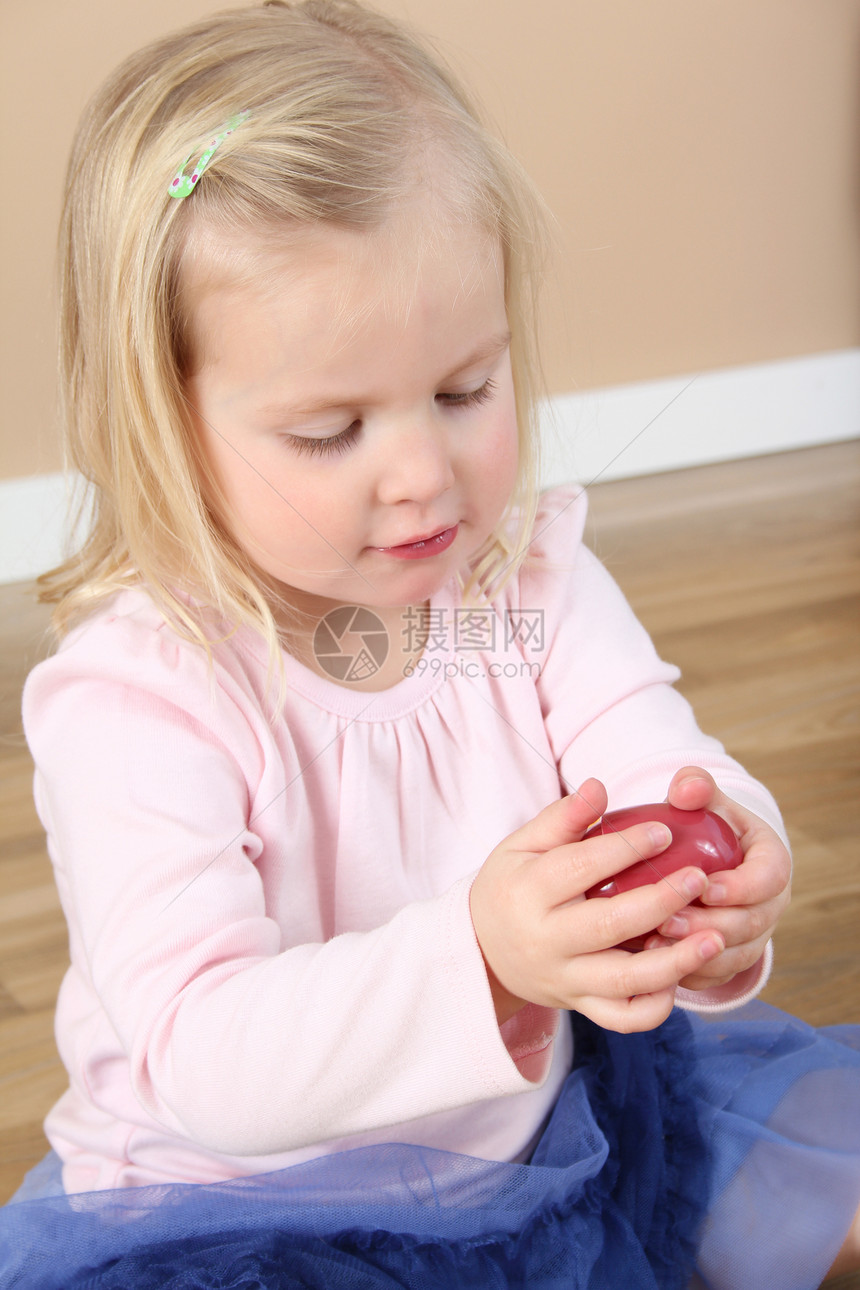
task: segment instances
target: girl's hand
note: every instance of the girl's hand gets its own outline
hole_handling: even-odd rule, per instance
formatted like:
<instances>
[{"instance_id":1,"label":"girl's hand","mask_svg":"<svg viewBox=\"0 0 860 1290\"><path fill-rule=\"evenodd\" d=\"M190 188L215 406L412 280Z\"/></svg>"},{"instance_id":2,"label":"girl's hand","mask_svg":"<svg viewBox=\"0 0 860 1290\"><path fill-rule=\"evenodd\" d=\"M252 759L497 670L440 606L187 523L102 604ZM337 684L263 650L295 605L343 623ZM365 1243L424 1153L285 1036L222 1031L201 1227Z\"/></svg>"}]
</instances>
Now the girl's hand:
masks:
<instances>
[{"instance_id":1,"label":"girl's hand","mask_svg":"<svg viewBox=\"0 0 860 1290\"><path fill-rule=\"evenodd\" d=\"M661 934L647 943L664 948L668 944L710 927L719 932L725 941L725 951L680 980L681 985L693 991L723 985L758 961L780 917L790 901L791 858L782 840L766 822L728 798L704 769L686 766L673 777L667 800L679 809L709 809L721 815L734 828L744 852L744 861L735 870L713 875L701 899L706 908L693 907L679 911L658 927Z\"/></svg>"},{"instance_id":2,"label":"girl's hand","mask_svg":"<svg viewBox=\"0 0 860 1290\"><path fill-rule=\"evenodd\" d=\"M726 946L721 934L707 925L685 937L635 954L616 948L618 943L664 924L707 888L707 878L699 868L680 869L671 883L661 882L610 898L585 900L584 891L628 866L634 859L655 857L668 846L669 834L664 825L639 824L617 834L581 841L584 833L606 809L606 792L600 781L588 780L579 792L554 803L500 844L479 871L471 891L471 914L483 955L500 1025L527 1002L579 1011L603 1027L622 1032L648 1030L660 1024L670 1014L678 982L697 978L705 963L721 954Z\"/></svg>"}]
</instances>

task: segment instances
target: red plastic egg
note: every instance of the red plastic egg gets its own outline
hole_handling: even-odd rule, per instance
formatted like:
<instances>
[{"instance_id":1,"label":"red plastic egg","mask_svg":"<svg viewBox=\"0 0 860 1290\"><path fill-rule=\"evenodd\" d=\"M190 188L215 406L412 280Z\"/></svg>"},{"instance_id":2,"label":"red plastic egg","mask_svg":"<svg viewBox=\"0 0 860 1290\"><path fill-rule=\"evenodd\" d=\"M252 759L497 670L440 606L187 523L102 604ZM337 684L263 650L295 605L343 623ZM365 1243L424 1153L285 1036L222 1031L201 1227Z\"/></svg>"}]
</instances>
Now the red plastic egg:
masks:
<instances>
[{"instance_id":1,"label":"red plastic egg","mask_svg":"<svg viewBox=\"0 0 860 1290\"><path fill-rule=\"evenodd\" d=\"M656 821L666 824L672 832L672 841L666 850L654 857L638 861L619 873L592 887L585 893L587 897L609 897L657 881L686 866L698 867L708 874L733 869L743 861L743 852L736 836L728 823L715 813L705 810L683 810L664 803L631 807L609 812L584 837L589 838L623 830L635 824ZM622 949L643 949L647 935L623 943Z\"/></svg>"}]
</instances>

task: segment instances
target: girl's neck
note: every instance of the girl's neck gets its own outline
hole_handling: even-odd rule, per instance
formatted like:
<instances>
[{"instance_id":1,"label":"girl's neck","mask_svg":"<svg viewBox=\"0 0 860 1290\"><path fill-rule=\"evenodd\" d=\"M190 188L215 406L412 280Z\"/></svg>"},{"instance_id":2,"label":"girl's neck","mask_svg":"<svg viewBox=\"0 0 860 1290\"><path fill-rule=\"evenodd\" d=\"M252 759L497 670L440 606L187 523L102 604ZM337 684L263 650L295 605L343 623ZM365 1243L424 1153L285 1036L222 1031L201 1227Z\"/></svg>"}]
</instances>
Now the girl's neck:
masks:
<instances>
[{"instance_id":1,"label":"girl's neck","mask_svg":"<svg viewBox=\"0 0 860 1290\"><path fill-rule=\"evenodd\" d=\"M294 614L281 616L281 638L286 651L312 672L349 690L375 692L390 689L412 674L421 658L428 640L430 617L428 605L369 608L351 604L336 605L327 600L312 604L302 604L298 629Z\"/></svg>"}]
</instances>

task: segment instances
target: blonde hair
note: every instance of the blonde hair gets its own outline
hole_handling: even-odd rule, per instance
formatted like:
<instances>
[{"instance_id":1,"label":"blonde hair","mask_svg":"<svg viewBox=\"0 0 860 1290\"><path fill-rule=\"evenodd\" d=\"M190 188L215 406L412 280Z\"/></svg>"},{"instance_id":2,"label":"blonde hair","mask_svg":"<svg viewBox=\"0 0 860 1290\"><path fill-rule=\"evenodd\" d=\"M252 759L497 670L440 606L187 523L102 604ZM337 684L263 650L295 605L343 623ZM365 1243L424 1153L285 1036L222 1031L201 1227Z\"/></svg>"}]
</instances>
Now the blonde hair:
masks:
<instances>
[{"instance_id":1,"label":"blonde hair","mask_svg":"<svg viewBox=\"0 0 860 1290\"><path fill-rule=\"evenodd\" d=\"M541 203L518 164L488 130L451 74L406 29L350 0L269 1L260 7L224 12L150 45L123 63L92 101L78 130L69 165L61 230L61 377L68 457L90 486L89 534L77 554L42 579L42 598L56 603L55 625L59 634L120 588L142 581L173 625L206 645L203 610L263 632L274 658L279 647L270 587L207 503L212 483L195 442L182 389L190 335L181 292L182 250L198 221L221 230L250 230L269 224L327 224L373 232L403 198L410 154L429 139L441 144L454 172L465 214L501 239L520 437L520 473L511 508L520 518L512 533L506 519L476 558L467 589L499 586L522 559L535 506L538 366L535 343L536 295L542 258L544 221ZM217 130L240 111L250 115L219 148L191 196L173 201L167 187L185 157L198 158Z\"/></svg>"}]
</instances>

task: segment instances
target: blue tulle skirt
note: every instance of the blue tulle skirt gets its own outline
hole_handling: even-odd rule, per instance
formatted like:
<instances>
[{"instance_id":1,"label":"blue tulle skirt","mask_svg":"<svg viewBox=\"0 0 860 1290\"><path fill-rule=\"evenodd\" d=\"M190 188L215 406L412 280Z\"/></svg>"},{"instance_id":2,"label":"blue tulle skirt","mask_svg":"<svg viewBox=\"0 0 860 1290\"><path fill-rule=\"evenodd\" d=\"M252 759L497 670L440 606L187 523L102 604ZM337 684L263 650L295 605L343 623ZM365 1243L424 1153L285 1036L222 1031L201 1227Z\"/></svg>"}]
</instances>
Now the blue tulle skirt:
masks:
<instances>
[{"instance_id":1,"label":"blue tulle skirt","mask_svg":"<svg viewBox=\"0 0 860 1290\"><path fill-rule=\"evenodd\" d=\"M656 1031L622 1037L574 1016L575 1065L528 1164L497 1163L396 1143L329 1156L275 1173L210 1185L163 1185L69 1196L62 1193L56 1159L48 1157L0 1214L0 1288L7 1290L263 1290L455 1290L459 1287L598 1290L815 1290L834 1258L860 1201L860 1026L817 1030L757 1002L726 1017L704 1019L677 1011Z\"/></svg>"}]
</instances>

